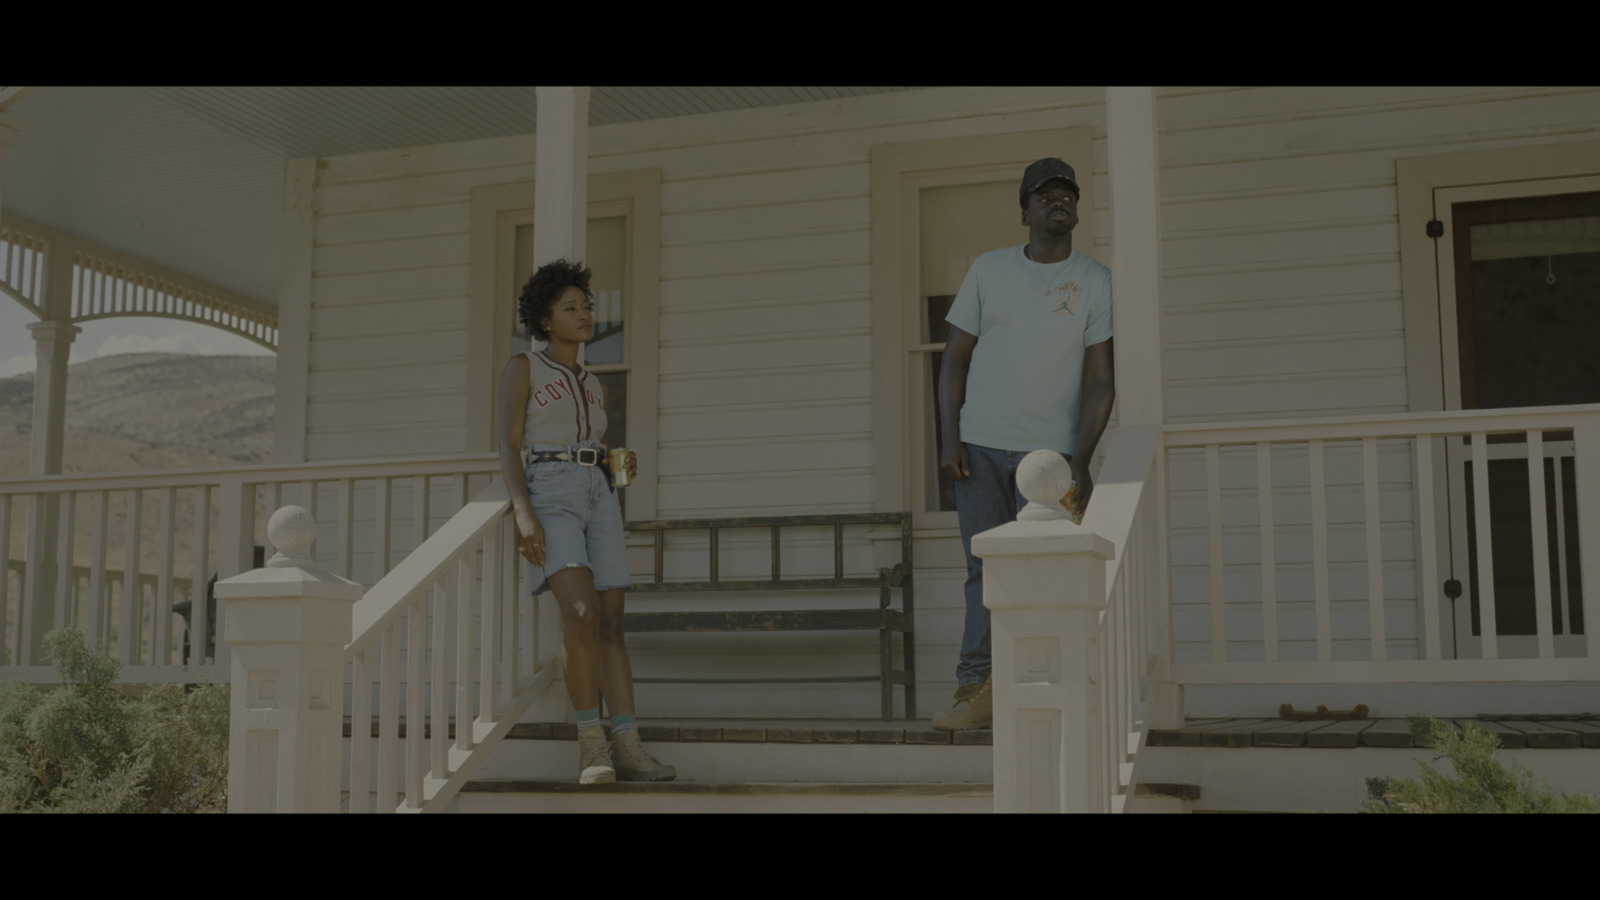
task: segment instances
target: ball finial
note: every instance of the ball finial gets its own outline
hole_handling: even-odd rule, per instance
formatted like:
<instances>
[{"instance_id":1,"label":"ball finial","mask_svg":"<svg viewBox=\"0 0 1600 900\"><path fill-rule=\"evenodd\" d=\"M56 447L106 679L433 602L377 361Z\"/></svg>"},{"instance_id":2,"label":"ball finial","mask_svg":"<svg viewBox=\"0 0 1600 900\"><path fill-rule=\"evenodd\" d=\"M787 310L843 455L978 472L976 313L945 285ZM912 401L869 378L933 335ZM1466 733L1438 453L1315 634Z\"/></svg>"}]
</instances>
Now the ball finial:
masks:
<instances>
[{"instance_id":1,"label":"ball finial","mask_svg":"<svg viewBox=\"0 0 1600 900\"><path fill-rule=\"evenodd\" d=\"M1018 490L1030 503L1017 515L1020 520L1048 520L1074 517L1067 506L1076 490L1070 463L1059 453L1049 450L1036 450L1023 457L1016 472Z\"/></svg>"},{"instance_id":2,"label":"ball finial","mask_svg":"<svg viewBox=\"0 0 1600 900\"><path fill-rule=\"evenodd\" d=\"M316 537L317 523L308 511L298 506L285 506L276 511L270 518L267 527L268 538L278 551L267 564L270 568L288 567L311 568L316 565L309 551Z\"/></svg>"}]
</instances>

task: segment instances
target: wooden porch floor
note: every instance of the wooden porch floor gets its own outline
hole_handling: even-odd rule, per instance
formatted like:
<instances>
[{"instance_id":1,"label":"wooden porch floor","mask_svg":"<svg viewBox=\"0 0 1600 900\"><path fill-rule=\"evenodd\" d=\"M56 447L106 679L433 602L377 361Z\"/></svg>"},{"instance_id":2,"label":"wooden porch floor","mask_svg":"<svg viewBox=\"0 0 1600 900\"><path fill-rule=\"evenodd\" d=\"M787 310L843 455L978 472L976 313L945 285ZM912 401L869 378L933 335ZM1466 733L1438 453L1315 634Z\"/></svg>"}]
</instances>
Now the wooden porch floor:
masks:
<instances>
[{"instance_id":1,"label":"wooden porch floor","mask_svg":"<svg viewBox=\"0 0 1600 900\"><path fill-rule=\"evenodd\" d=\"M1146 743L1151 747L1286 748L1349 748L1364 747L1407 748L1415 746L1406 718L1381 718L1334 720L1300 720L1265 718L1208 718L1187 720L1183 729L1150 731ZM1471 719L1449 719L1458 729L1470 724L1497 735L1503 749L1600 749L1600 713L1571 716L1483 716Z\"/></svg>"}]
</instances>

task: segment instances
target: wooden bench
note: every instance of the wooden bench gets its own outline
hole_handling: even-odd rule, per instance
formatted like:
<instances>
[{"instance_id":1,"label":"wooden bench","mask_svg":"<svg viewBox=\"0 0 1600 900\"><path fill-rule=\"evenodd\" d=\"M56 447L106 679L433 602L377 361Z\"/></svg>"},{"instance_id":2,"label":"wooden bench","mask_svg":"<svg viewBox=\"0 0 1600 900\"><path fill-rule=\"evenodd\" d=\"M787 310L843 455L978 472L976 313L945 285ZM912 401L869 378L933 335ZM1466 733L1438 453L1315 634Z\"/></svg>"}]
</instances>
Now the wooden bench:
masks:
<instances>
[{"instance_id":1,"label":"wooden bench","mask_svg":"<svg viewBox=\"0 0 1600 900\"><path fill-rule=\"evenodd\" d=\"M787 609L777 602L746 610L694 612L629 612L624 617L625 632L747 632L876 630L879 634L879 671L875 675L792 678L635 678L637 682L726 684L832 683L876 681L880 683L882 719L893 719L893 684L903 686L906 718L915 719L914 602L910 513L865 513L857 514L663 520L627 523L628 532L654 532L654 565L652 581L634 583L633 594L740 592L775 592L876 589L879 593L877 608ZM880 568L876 576L844 576L844 528L861 525L898 525L900 530L901 560L892 567ZM833 577L782 578L780 533L783 528L831 526L833 537ZM720 571L719 533L728 529L769 529L771 560L770 579L723 580ZM709 531L709 581L666 581L664 577L665 538L668 531ZM892 667L891 633L901 635L903 668ZM900 588L901 608L891 607L892 589Z\"/></svg>"}]
</instances>

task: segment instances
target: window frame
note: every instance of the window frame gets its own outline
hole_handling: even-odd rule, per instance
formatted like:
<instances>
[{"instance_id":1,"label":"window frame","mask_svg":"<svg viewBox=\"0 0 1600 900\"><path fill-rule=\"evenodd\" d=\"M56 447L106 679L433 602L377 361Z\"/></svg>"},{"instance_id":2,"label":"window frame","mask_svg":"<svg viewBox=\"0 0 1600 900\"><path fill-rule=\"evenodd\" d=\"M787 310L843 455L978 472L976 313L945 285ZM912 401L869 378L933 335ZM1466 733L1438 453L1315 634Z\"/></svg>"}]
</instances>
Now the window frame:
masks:
<instances>
[{"instance_id":1,"label":"window frame","mask_svg":"<svg viewBox=\"0 0 1600 900\"><path fill-rule=\"evenodd\" d=\"M629 489L626 520L643 521L656 518L659 339L661 169L589 175L587 219L624 217L628 273L624 296L624 363L593 366L595 373L628 372L626 423L631 448L641 455L639 474ZM498 381L505 361L512 353L514 329L495 325L515 321L516 294L521 287L514 284L516 228L533 223L534 185L529 181L475 187L471 192L469 382L482 388L469 391L468 438L479 449L498 449Z\"/></svg>"},{"instance_id":2,"label":"window frame","mask_svg":"<svg viewBox=\"0 0 1600 900\"><path fill-rule=\"evenodd\" d=\"M878 511L912 511L914 527L929 538L959 535L956 512L926 508L928 472L917 439L925 430L929 395L938 389L922 381L923 359L931 350L921 342L920 193L922 189L1019 179L1026 166L1038 159L1053 156L1072 161L1080 176L1079 224L1074 232L1074 248L1093 254L1095 239L1095 201L1093 135L1088 125L1063 128L874 146L871 152L872 259L874 414L874 509ZM939 557L953 551L943 547Z\"/></svg>"}]
</instances>

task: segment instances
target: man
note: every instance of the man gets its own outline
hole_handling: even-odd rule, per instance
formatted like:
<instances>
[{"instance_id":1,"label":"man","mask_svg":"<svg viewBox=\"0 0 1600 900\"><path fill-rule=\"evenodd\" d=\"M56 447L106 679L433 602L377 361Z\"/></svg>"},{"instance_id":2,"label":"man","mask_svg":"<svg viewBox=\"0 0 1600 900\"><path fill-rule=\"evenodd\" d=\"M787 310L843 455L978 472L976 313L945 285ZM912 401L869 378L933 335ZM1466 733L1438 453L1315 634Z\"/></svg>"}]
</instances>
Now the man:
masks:
<instances>
[{"instance_id":1,"label":"man","mask_svg":"<svg viewBox=\"0 0 1600 900\"><path fill-rule=\"evenodd\" d=\"M1027 244L982 254L972 265L947 315L950 331L940 378L942 468L954 481L958 518L969 573L965 585L966 614L954 707L933 717L933 728L949 731L990 727L992 718L990 616L982 601L982 562L971 554L972 536L1012 520L1025 501L1015 489L1015 469L1023 456L1036 449L1058 450L1069 462L1078 488L1070 501L1081 514L1094 488L1087 467L1109 418L1114 399L1110 270L1071 247L1080 192L1072 166L1048 157L1029 165L1020 185L1021 221L1029 230Z\"/></svg>"}]
</instances>

